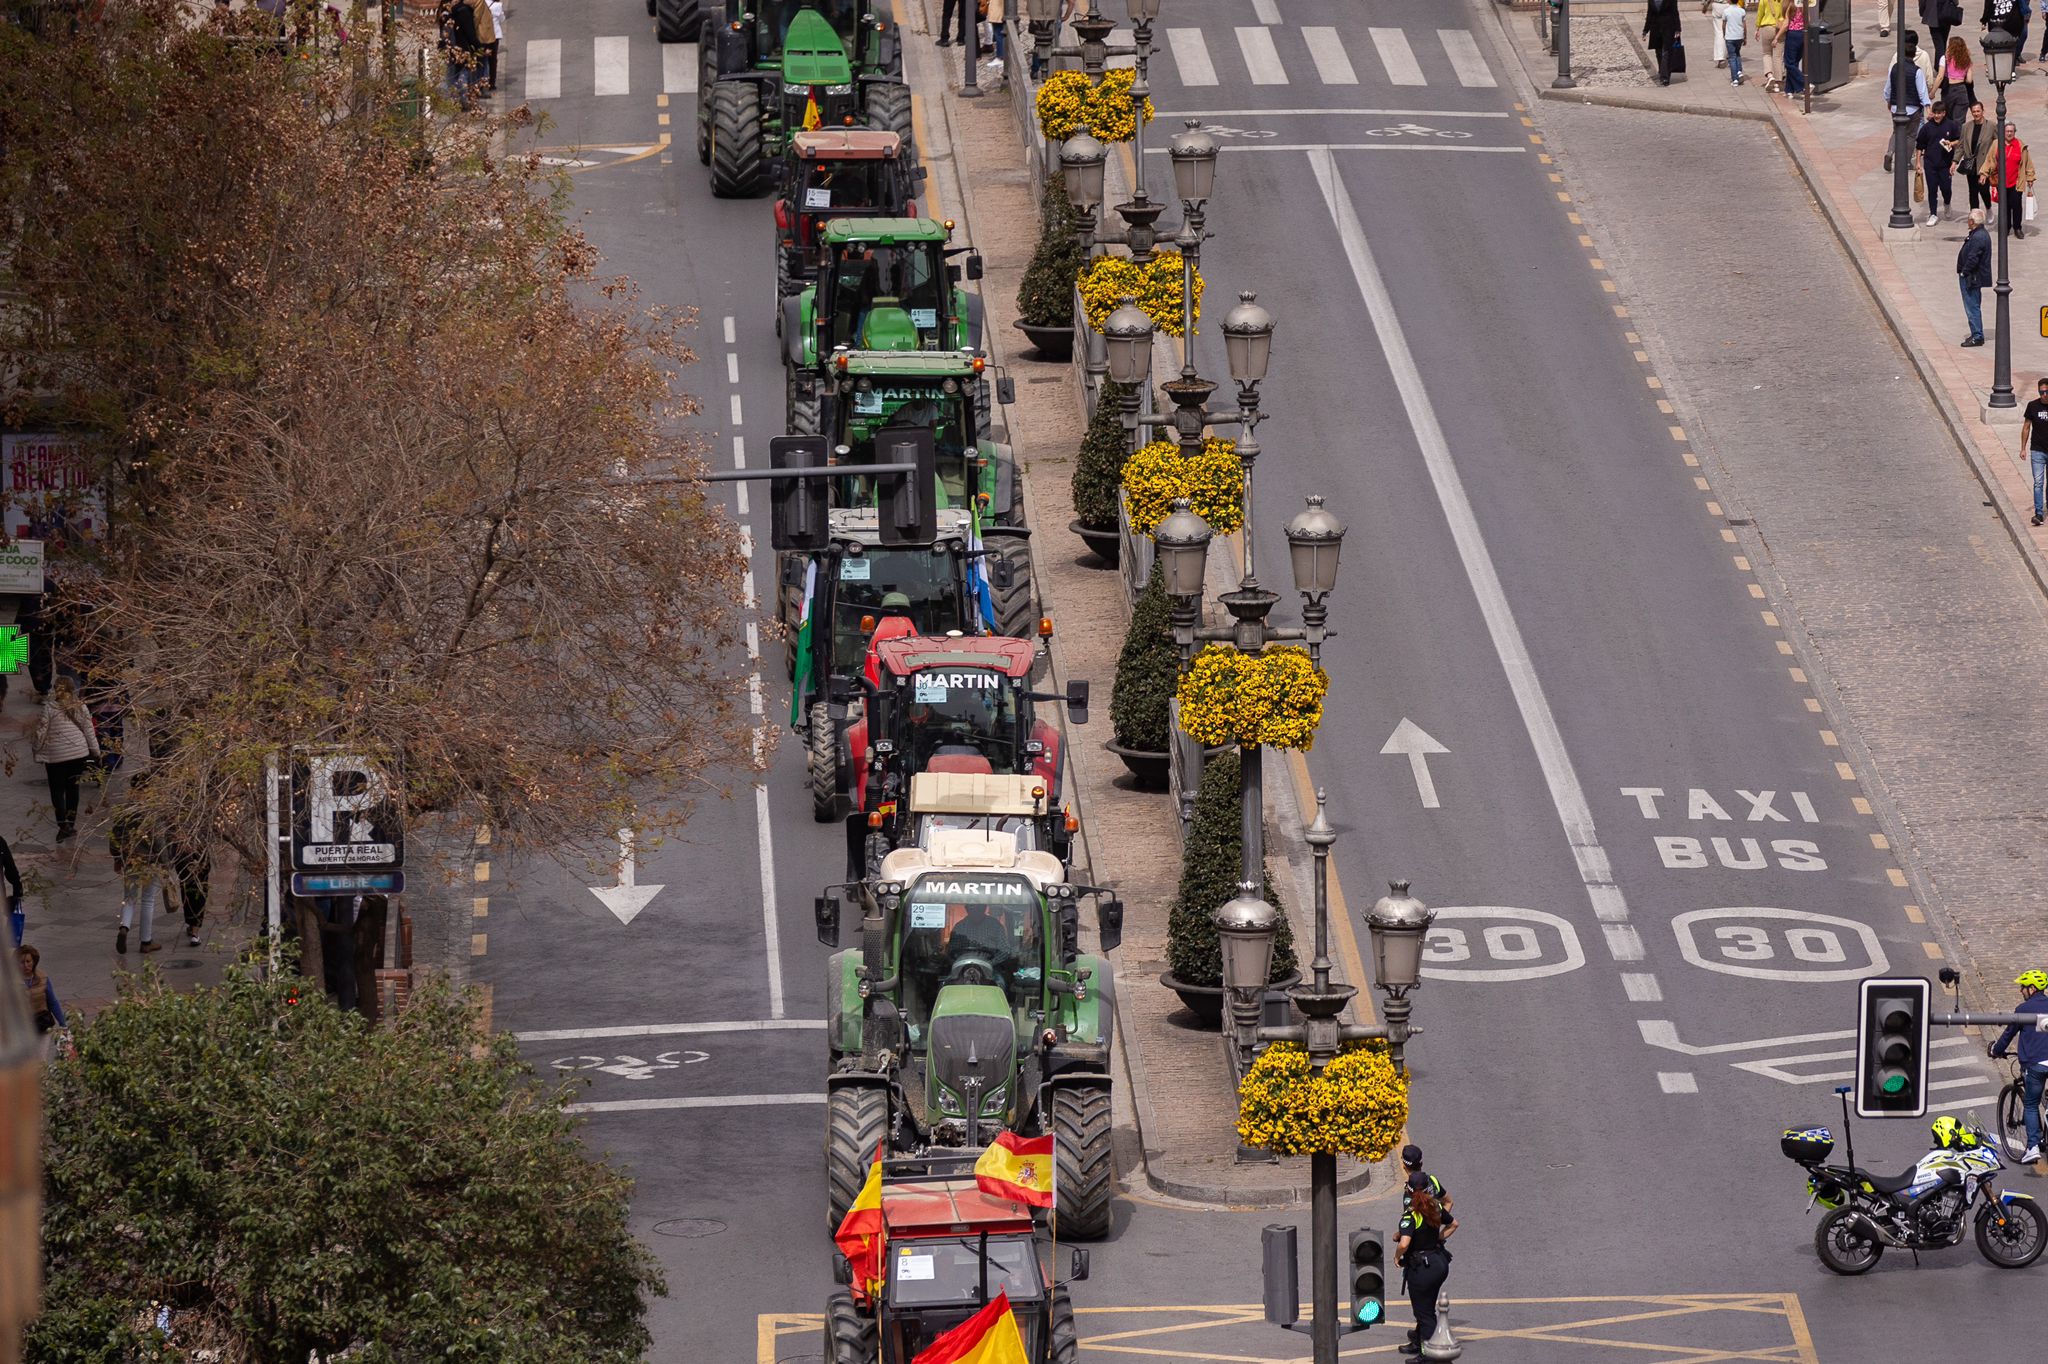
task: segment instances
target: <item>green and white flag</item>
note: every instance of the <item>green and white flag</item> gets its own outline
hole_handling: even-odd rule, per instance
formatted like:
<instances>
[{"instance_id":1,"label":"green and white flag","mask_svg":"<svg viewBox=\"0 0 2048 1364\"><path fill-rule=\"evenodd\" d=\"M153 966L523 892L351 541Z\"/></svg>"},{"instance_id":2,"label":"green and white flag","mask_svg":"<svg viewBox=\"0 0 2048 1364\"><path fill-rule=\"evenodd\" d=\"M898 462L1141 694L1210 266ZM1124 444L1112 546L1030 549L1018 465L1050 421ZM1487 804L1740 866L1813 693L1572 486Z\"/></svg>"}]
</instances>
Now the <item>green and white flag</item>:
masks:
<instances>
[{"instance_id":1,"label":"green and white flag","mask_svg":"<svg viewBox=\"0 0 2048 1364\"><path fill-rule=\"evenodd\" d=\"M790 720L790 725L794 727L803 711L806 687L812 670L813 640L813 612L817 575L817 561L813 559L807 563L804 584L804 589L797 638Z\"/></svg>"}]
</instances>

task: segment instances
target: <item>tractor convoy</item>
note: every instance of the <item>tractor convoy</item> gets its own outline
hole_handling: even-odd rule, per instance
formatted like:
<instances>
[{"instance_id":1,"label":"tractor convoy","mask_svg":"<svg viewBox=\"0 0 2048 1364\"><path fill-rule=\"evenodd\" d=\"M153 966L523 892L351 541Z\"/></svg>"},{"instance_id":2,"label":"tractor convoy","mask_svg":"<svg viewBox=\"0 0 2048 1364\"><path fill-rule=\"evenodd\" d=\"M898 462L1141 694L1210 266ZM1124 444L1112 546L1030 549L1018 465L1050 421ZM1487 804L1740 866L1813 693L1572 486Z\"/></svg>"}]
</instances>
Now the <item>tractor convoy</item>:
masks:
<instances>
[{"instance_id":1,"label":"tractor convoy","mask_svg":"<svg viewBox=\"0 0 2048 1364\"><path fill-rule=\"evenodd\" d=\"M1087 722L1088 683L1044 689L1052 622L1038 613L1020 473L997 409L1013 401L1012 383L986 360L978 254L954 240L955 224L918 215L926 173L917 163L899 31L872 0L649 0L662 42L699 41L697 149L721 198L773 192L775 318L786 370L787 434L770 439L771 521L791 702L814 817L845 828L845 877L815 899L818 935L827 948L825 1213L835 1231L852 1208L879 1209L887 1253L827 1307L825 1357L832 1364L902 1363L1004 1291L1035 1364L1071 1364L1078 1356L1071 1306L1040 1239L1098 1239L1109 1232L1114 1182L1110 1140L1115 977L1106 957L1121 941L1123 905L1073 864L1077 823L1064 796L1065 725ZM976 1184L974 1162L1005 1132L1004 1142L1052 1140L1044 1215ZM1081 901L1093 901L1096 950L1083 951ZM1086 1275L1086 1253L1074 1251L1069 1281Z\"/></svg>"}]
</instances>

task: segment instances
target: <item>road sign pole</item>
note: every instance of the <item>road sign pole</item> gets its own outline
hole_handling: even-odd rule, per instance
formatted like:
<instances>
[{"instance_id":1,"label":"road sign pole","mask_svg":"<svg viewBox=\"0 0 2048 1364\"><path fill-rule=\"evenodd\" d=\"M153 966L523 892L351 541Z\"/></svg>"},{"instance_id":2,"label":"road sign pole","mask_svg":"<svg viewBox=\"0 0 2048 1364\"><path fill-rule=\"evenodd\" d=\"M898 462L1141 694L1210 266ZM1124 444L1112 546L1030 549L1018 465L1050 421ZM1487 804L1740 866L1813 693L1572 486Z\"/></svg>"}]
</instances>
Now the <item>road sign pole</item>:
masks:
<instances>
[{"instance_id":1,"label":"road sign pole","mask_svg":"<svg viewBox=\"0 0 2048 1364\"><path fill-rule=\"evenodd\" d=\"M281 926L281 899L282 869L280 863L281 826L279 803L279 765L277 756L273 751L265 760L266 855L267 874L265 889L265 902L269 965L273 976L279 964Z\"/></svg>"}]
</instances>

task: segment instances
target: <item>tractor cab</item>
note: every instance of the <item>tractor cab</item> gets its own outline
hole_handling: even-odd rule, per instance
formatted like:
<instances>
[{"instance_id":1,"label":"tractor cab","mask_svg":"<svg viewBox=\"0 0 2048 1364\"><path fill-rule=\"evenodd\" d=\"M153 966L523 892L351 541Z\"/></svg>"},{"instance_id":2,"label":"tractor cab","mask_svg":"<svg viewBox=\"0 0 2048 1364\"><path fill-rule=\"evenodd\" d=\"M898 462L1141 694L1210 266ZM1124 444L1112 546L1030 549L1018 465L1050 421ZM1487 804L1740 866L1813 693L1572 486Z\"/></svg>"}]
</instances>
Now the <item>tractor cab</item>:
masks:
<instances>
[{"instance_id":1,"label":"tractor cab","mask_svg":"<svg viewBox=\"0 0 2048 1364\"><path fill-rule=\"evenodd\" d=\"M1086 1251L1073 1250L1069 1280L1057 1282L1028 1206L980 1188L971 1173L971 1157L941 1156L884 1160L881 1199L883 1242L879 1292L874 1300L843 1289L832 1296L825 1316L826 1364L910 1364L941 1335L963 1323L999 1294L1006 1294L1031 1364L1076 1364L1078 1347L1067 1284L1089 1277Z\"/></svg>"},{"instance_id":2,"label":"tractor cab","mask_svg":"<svg viewBox=\"0 0 2048 1364\"><path fill-rule=\"evenodd\" d=\"M782 190L776 201L778 300L791 296L815 280L820 254L819 238L825 222L834 218L915 216L914 187L923 170L910 168L900 136L882 129L823 126L798 132L791 136L789 154L779 168ZM779 330L784 320L779 304L775 324Z\"/></svg>"},{"instance_id":3,"label":"tractor cab","mask_svg":"<svg viewBox=\"0 0 2048 1364\"><path fill-rule=\"evenodd\" d=\"M855 466L880 462L875 441L885 430L931 430L938 483L934 493L940 507L965 507L976 499L986 524L1016 526L1024 519L1021 491L1010 446L984 437L989 418L985 359L967 352L878 353L840 350L830 357L818 420L834 446L836 462ZM874 497L873 479L835 480L845 505L858 505Z\"/></svg>"},{"instance_id":4,"label":"tractor cab","mask_svg":"<svg viewBox=\"0 0 2048 1364\"><path fill-rule=\"evenodd\" d=\"M966 253L966 279L980 279L982 261L966 247L948 247L951 225L926 218L834 218L826 223L820 239L821 257L816 284L786 306L785 337L791 367L812 372L835 350L976 350L981 345L981 302L958 287L959 269L949 263L951 256Z\"/></svg>"}]
</instances>

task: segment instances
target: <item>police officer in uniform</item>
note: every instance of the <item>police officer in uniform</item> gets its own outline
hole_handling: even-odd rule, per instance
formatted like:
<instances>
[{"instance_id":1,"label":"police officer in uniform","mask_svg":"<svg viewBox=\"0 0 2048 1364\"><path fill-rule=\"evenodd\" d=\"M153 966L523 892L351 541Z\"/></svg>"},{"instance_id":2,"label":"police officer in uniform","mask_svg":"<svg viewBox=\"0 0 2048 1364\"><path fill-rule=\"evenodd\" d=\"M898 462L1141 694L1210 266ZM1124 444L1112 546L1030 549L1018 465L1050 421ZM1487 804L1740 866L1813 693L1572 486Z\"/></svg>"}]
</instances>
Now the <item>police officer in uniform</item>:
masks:
<instances>
[{"instance_id":1,"label":"police officer in uniform","mask_svg":"<svg viewBox=\"0 0 2048 1364\"><path fill-rule=\"evenodd\" d=\"M1419 1146L1410 1143L1401 1148L1400 1157L1405 1175L1411 1179L1418 1174L1423 1174L1433 1195L1447 1212L1455 1206L1446 1188L1439 1180L1423 1171L1423 1154ZM1403 1211L1407 1212L1411 1201L1408 1188L1404 1186L1403 1195Z\"/></svg>"},{"instance_id":2,"label":"police officer in uniform","mask_svg":"<svg viewBox=\"0 0 2048 1364\"><path fill-rule=\"evenodd\" d=\"M1397 1229L1396 1262L1402 1267L1415 1325L1399 1353L1412 1356L1420 1355L1423 1343L1434 1335L1438 1325L1437 1300L1448 1274L1451 1256L1444 1242L1456 1231L1457 1222L1433 1191L1434 1178L1418 1170L1409 1176L1407 1194L1409 1205Z\"/></svg>"}]
</instances>

